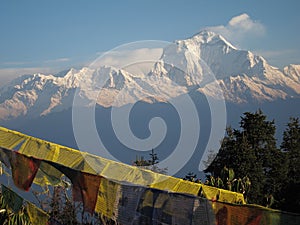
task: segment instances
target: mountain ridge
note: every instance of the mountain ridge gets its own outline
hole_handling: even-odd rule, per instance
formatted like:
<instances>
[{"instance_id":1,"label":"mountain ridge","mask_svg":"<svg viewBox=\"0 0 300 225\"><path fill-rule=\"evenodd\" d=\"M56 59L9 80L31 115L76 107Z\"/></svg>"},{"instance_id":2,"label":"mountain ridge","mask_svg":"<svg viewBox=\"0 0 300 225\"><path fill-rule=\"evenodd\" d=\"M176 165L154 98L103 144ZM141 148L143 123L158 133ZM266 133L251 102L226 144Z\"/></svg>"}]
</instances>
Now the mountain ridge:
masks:
<instances>
[{"instance_id":1,"label":"mountain ridge","mask_svg":"<svg viewBox=\"0 0 300 225\"><path fill-rule=\"evenodd\" d=\"M79 69L71 69L57 76L52 74L46 75L41 73L19 77L0 89L0 120L8 120L23 116L30 117L36 117L63 110L72 107L74 93L79 90L79 94L89 100L91 104L95 102L103 107L117 106L117 107L142 100L147 102L166 101L177 96L188 93L192 89L196 89L207 96L240 104L244 103L273 101L277 99L300 98L300 65L288 65L281 70L268 64L264 58L256 55L249 51L239 49L234 46L222 36L210 31L203 31L185 40L179 40L164 49L161 57L149 73L137 76L125 70L106 66L94 69L86 67Z\"/></svg>"}]
</instances>

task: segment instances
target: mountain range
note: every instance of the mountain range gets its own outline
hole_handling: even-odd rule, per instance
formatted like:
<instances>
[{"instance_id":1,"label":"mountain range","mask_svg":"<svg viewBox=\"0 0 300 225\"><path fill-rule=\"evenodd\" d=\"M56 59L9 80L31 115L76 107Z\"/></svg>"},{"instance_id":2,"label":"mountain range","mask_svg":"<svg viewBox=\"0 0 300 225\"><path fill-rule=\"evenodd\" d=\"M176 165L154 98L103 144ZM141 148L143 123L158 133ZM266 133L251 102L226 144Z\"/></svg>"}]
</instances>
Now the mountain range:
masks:
<instances>
[{"instance_id":1,"label":"mountain range","mask_svg":"<svg viewBox=\"0 0 300 225\"><path fill-rule=\"evenodd\" d=\"M146 109L155 107L156 116L159 107L168 108L164 111L172 110L169 101L185 94L190 94L199 108L203 109L202 105L208 97L220 101L225 100L227 108L227 118L228 124L237 123L242 112L261 108L266 111L268 115L281 123L281 131L289 116L299 116L300 84L300 65L287 65L282 70L269 64L264 58L246 50L239 49L234 46L222 36L210 31L203 31L185 40L178 40L163 49L161 57L146 74L134 74L124 69L106 65L97 68L85 67L78 69L73 68L58 74L42 74L24 75L15 79L0 89L0 123L7 127L20 130L33 135L73 147L77 147L72 132L71 111L75 94L87 100L85 107L89 107L95 101L99 118L109 114L109 110L113 107L121 107L138 102L142 107L132 120L133 128L141 137L147 137L149 130L139 127L146 124L140 121L143 116L148 118L150 113ZM163 144L162 148L170 148L175 145L178 132L173 130L167 138L170 144ZM126 148L114 138L108 137L107 145L111 148ZM202 113L203 121L211 115L209 111ZM172 124L173 117L167 114L169 124ZM101 126L111 130L107 125L102 121ZM107 136L111 136L113 131L107 131ZM206 130L210 130L208 122ZM162 153L163 158L168 153ZM133 150L131 154L137 154ZM201 144L197 147L201 148Z\"/></svg>"}]
</instances>

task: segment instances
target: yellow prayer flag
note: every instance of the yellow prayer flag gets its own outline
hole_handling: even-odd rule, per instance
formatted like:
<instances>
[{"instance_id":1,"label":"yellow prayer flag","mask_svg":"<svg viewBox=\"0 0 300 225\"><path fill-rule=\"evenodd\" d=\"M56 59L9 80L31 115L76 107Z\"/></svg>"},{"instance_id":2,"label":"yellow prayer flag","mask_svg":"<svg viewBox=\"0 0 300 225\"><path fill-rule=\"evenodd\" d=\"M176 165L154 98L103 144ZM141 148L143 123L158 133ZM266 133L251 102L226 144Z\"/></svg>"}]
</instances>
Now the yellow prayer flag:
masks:
<instances>
[{"instance_id":1,"label":"yellow prayer flag","mask_svg":"<svg viewBox=\"0 0 300 225\"><path fill-rule=\"evenodd\" d=\"M26 207L28 215L32 224L33 225L45 225L47 224L50 217L47 213L33 204L29 202L28 202Z\"/></svg>"}]
</instances>

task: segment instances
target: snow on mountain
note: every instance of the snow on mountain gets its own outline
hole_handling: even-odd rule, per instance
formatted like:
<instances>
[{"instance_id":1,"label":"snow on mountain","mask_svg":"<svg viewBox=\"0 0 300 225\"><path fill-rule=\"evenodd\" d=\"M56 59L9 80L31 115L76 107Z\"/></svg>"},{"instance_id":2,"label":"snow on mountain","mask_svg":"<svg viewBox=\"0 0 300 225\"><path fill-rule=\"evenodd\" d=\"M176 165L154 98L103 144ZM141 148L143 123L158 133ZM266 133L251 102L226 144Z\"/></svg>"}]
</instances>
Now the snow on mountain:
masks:
<instances>
[{"instance_id":1,"label":"snow on mountain","mask_svg":"<svg viewBox=\"0 0 300 225\"><path fill-rule=\"evenodd\" d=\"M160 61L156 63L149 74L141 75L135 75L121 69L105 66L95 69L85 67L78 70L73 69L54 75L35 74L20 77L0 89L0 119L6 120L22 116L32 117L46 115L52 112L57 112L72 107L74 94L77 88L80 96L105 107L113 106L120 106L140 100L150 102L167 100L185 93L192 89L196 89L206 95L216 98L225 98L228 102L239 103L271 101L278 99L284 99L292 97L300 97L300 65L290 65L285 67L283 71L268 64L263 57L255 55L249 51L241 50L236 48L221 36L209 31L203 31L186 40L179 40L164 49ZM221 87L223 96L215 89ZM214 79L219 85L215 86Z\"/></svg>"},{"instance_id":2,"label":"snow on mountain","mask_svg":"<svg viewBox=\"0 0 300 225\"><path fill-rule=\"evenodd\" d=\"M64 77L56 77L52 75L35 74L31 76L23 76L13 81L9 84L1 89L0 94L0 115L2 119L8 119L20 116L23 116L31 114L38 115L43 115L49 113L55 107L57 112L57 110L62 110L69 106L67 104L63 104L71 100L70 95L72 91L76 86L76 82L75 77L70 77L70 75L74 70L70 70Z\"/></svg>"},{"instance_id":3,"label":"snow on mountain","mask_svg":"<svg viewBox=\"0 0 300 225\"><path fill-rule=\"evenodd\" d=\"M285 69L283 70L285 75L286 75L296 82L300 82L300 65L296 65L290 64L292 65L289 65L283 68Z\"/></svg>"},{"instance_id":4,"label":"snow on mountain","mask_svg":"<svg viewBox=\"0 0 300 225\"><path fill-rule=\"evenodd\" d=\"M182 85L187 85L200 84L199 91L216 98L220 98L217 88L221 87L223 92L224 97L227 101L239 103L270 101L277 99L285 99L292 96L299 96L300 92L300 82L299 65L291 65L287 67L282 71L275 67L269 65L263 57L255 55L249 51L241 50L236 48L221 36L209 31L203 31L188 39L176 41L176 45L172 45L170 49L165 49L161 59L163 62L167 61L179 65L185 73L185 75L180 74L177 77L172 66L168 65L156 65L155 73L160 74L159 70L168 75L174 81ZM212 73L220 86L208 81L212 81ZM211 72L207 71L206 66Z\"/></svg>"},{"instance_id":5,"label":"snow on mountain","mask_svg":"<svg viewBox=\"0 0 300 225\"><path fill-rule=\"evenodd\" d=\"M11 82L0 90L0 119L6 120L22 116L34 117L46 115L51 112L57 112L72 107L75 90L79 91L78 95L87 101L85 106L90 106L96 102L104 107L119 106L130 103L134 103L139 100L146 101L150 103L157 101L164 101L171 97L175 97L186 92L184 87L172 87L172 81L166 77L159 79L152 77L145 77L132 75L124 70L117 69L112 67L103 66L97 69L92 69L85 67L79 70L71 69L63 76L59 76L39 74L35 74L31 76L23 76Z\"/></svg>"}]
</instances>

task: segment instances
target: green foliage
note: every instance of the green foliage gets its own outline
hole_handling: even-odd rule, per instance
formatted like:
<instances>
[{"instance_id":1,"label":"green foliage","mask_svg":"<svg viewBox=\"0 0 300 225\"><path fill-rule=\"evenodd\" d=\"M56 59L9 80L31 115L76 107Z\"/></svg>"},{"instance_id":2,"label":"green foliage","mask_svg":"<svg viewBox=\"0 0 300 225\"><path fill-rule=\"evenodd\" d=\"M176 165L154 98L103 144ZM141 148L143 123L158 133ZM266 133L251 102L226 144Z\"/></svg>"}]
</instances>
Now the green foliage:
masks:
<instances>
[{"instance_id":1,"label":"green foliage","mask_svg":"<svg viewBox=\"0 0 300 225\"><path fill-rule=\"evenodd\" d=\"M191 172L190 172L182 179L185 180L192 182L201 183L201 180L199 179L197 179L197 175L195 173Z\"/></svg>"},{"instance_id":2,"label":"green foliage","mask_svg":"<svg viewBox=\"0 0 300 225\"><path fill-rule=\"evenodd\" d=\"M281 193L282 199L282 209L289 211L300 213L300 191L299 193L300 187L300 129L299 118L290 118L290 120L285 131L283 135L283 141L281 145L282 151L286 153L287 176L284 182L283 188Z\"/></svg>"},{"instance_id":3,"label":"green foliage","mask_svg":"<svg viewBox=\"0 0 300 225\"><path fill-rule=\"evenodd\" d=\"M149 162L147 161L149 160L145 160L143 156L142 157L138 158L140 157L136 157L136 160L134 161L134 165L139 167L143 167L150 166Z\"/></svg>"},{"instance_id":4,"label":"green foliage","mask_svg":"<svg viewBox=\"0 0 300 225\"><path fill-rule=\"evenodd\" d=\"M230 191L237 192L244 194L246 197L248 193L249 193L251 184L250 178L246 176L242 178L235 178L235 174L233 169L231 168L227 168L225 165L222 170L220 172L220 177L215 177L211 175L207 175L207 179L205 182L206 185L213 186L218 188L225 189Z\"/></svg>"},{"instance_id":5,"label":"green foliage","mask_svg":"<svg viewBox=\"0 0 300 225\"><path fill-rule=\"evenodd\" d=\"M288 122L287 128L284 132L283 137L283 141L281 145L281 149L285 152L287 153L288 175L287 180L290 182L299 183L300 181L300 130L299 119L297 118L291 118L289 124Z\"/></svg>"},{"instance_id":6,"label":"green foliage","mask_svg":"<svg viewBox=\"0 0 300 225\"><path fill-rule=\"evenodd\" d=\"M54 186L53 194L50 205L51 209L50 210L50 214L51 218L61 223L66 225L70 225L75 224L73 225L79 224L76 218L76 214L80 212L78 210L75 206L75 203L73 202L71 198L68 197L67 188L68 187L62 186L56 186L55 188Z\"/></svg>"},{"instance_id":7,"label":"green foliage","mask_svg":"<svg viewBox=\"0 0 300 225\"><path fill-rule=\"evenodd\" d=\"M227 182L232 182L235 176L234 173L233 169L231 168L228 169L225 165L224 167L221 171L220 174L222 181L226 183Z\"/></svg>"},{"instance_id":8,"label":"green foliage","mask_svg":"<svg viewBox=\"0 0 300 225\"><path fill-rule=\"evenodd\" d=\"M274 202L273 206L276 208L280 208L282 203L279 200L284 198L283 188L287 177L287 171L286 154L276 147L276 143L275 134L276 128L273 121L268 121L262 111L260 110L254 113L246 112L241 118L240 125L240 129L227 128L226 135L222 141L220 150L215 158L205 171L206 173L210 173L215 177L221 177L225 186L232 185L232 175L230 175L228 169L222 170L225 166L234 170L235 176L241 178L234 181L236 190L247 189L251 179L251 188L248 193L245 190L245 197L249 203L254 203L262 205L266 203L266 196L272 195ZM229 183L223 179L224 173L227 174ZM246 184L246 187L240 188L244 185Z\"/></svg>"},{"instance_id":9,"label":"green foliage","mask_svg":"<svg viewBox=\"0 0 300 225\"><path fill-rule=\"evenodd\" d=\"M18 212L14 212L13 210L9 208L7 203L5 202L3 197L1 193L0 198L0 224L7 225L27 225L31 224L30 220L26 211L25 207L23 205L21 208Z\"/></svg>"},{"instance_id":10,"label":"green foliage","mask_svg":"<svg viewBox=\"0 0 300 225\"><path fill-rule=\"evenodd\" d=\"M152 149L150 154L150 158L149 160L145 160L144 157L138 158L138 156L134 162L134 165L142 168L151 170L158 173L165 174L166 174L168 169L166 168L161 168L158 166L159 162L159 157L158 159L157 153L154 152L154 149Z\"/></svg>"},{"instance_id":11,"label":"green foliage","mask_svg":"<svg viewBox=\"0 0 300 225\"><path fill-rule=\"evenodd\" d=\"M51 218L50 220L66 225L94 225L98 224L109 225L117 225L118 223L100 214L95 213L92 215L83 211L83 207L82 203L76 202L69 196L72 192L68 191L69 185L67 181L63 181L67 185L57 186L54 187L52 196L48 196L50 199L50 207L48 212Z\"/></svg>"},{"instance_id":12,"label":"green foliage","mask_svg":"<svg viewBox=\"0 0 300 225\"><path fill-rule=\"evenodd\" d=\"M152 149L150 155L149 153L150 157L150 161L149 159L148 163L153 166L159 163L158 159L159 161L159 159L157 155L158 154L154 152L154 149Z\"/></svg>"}]
</instances>

